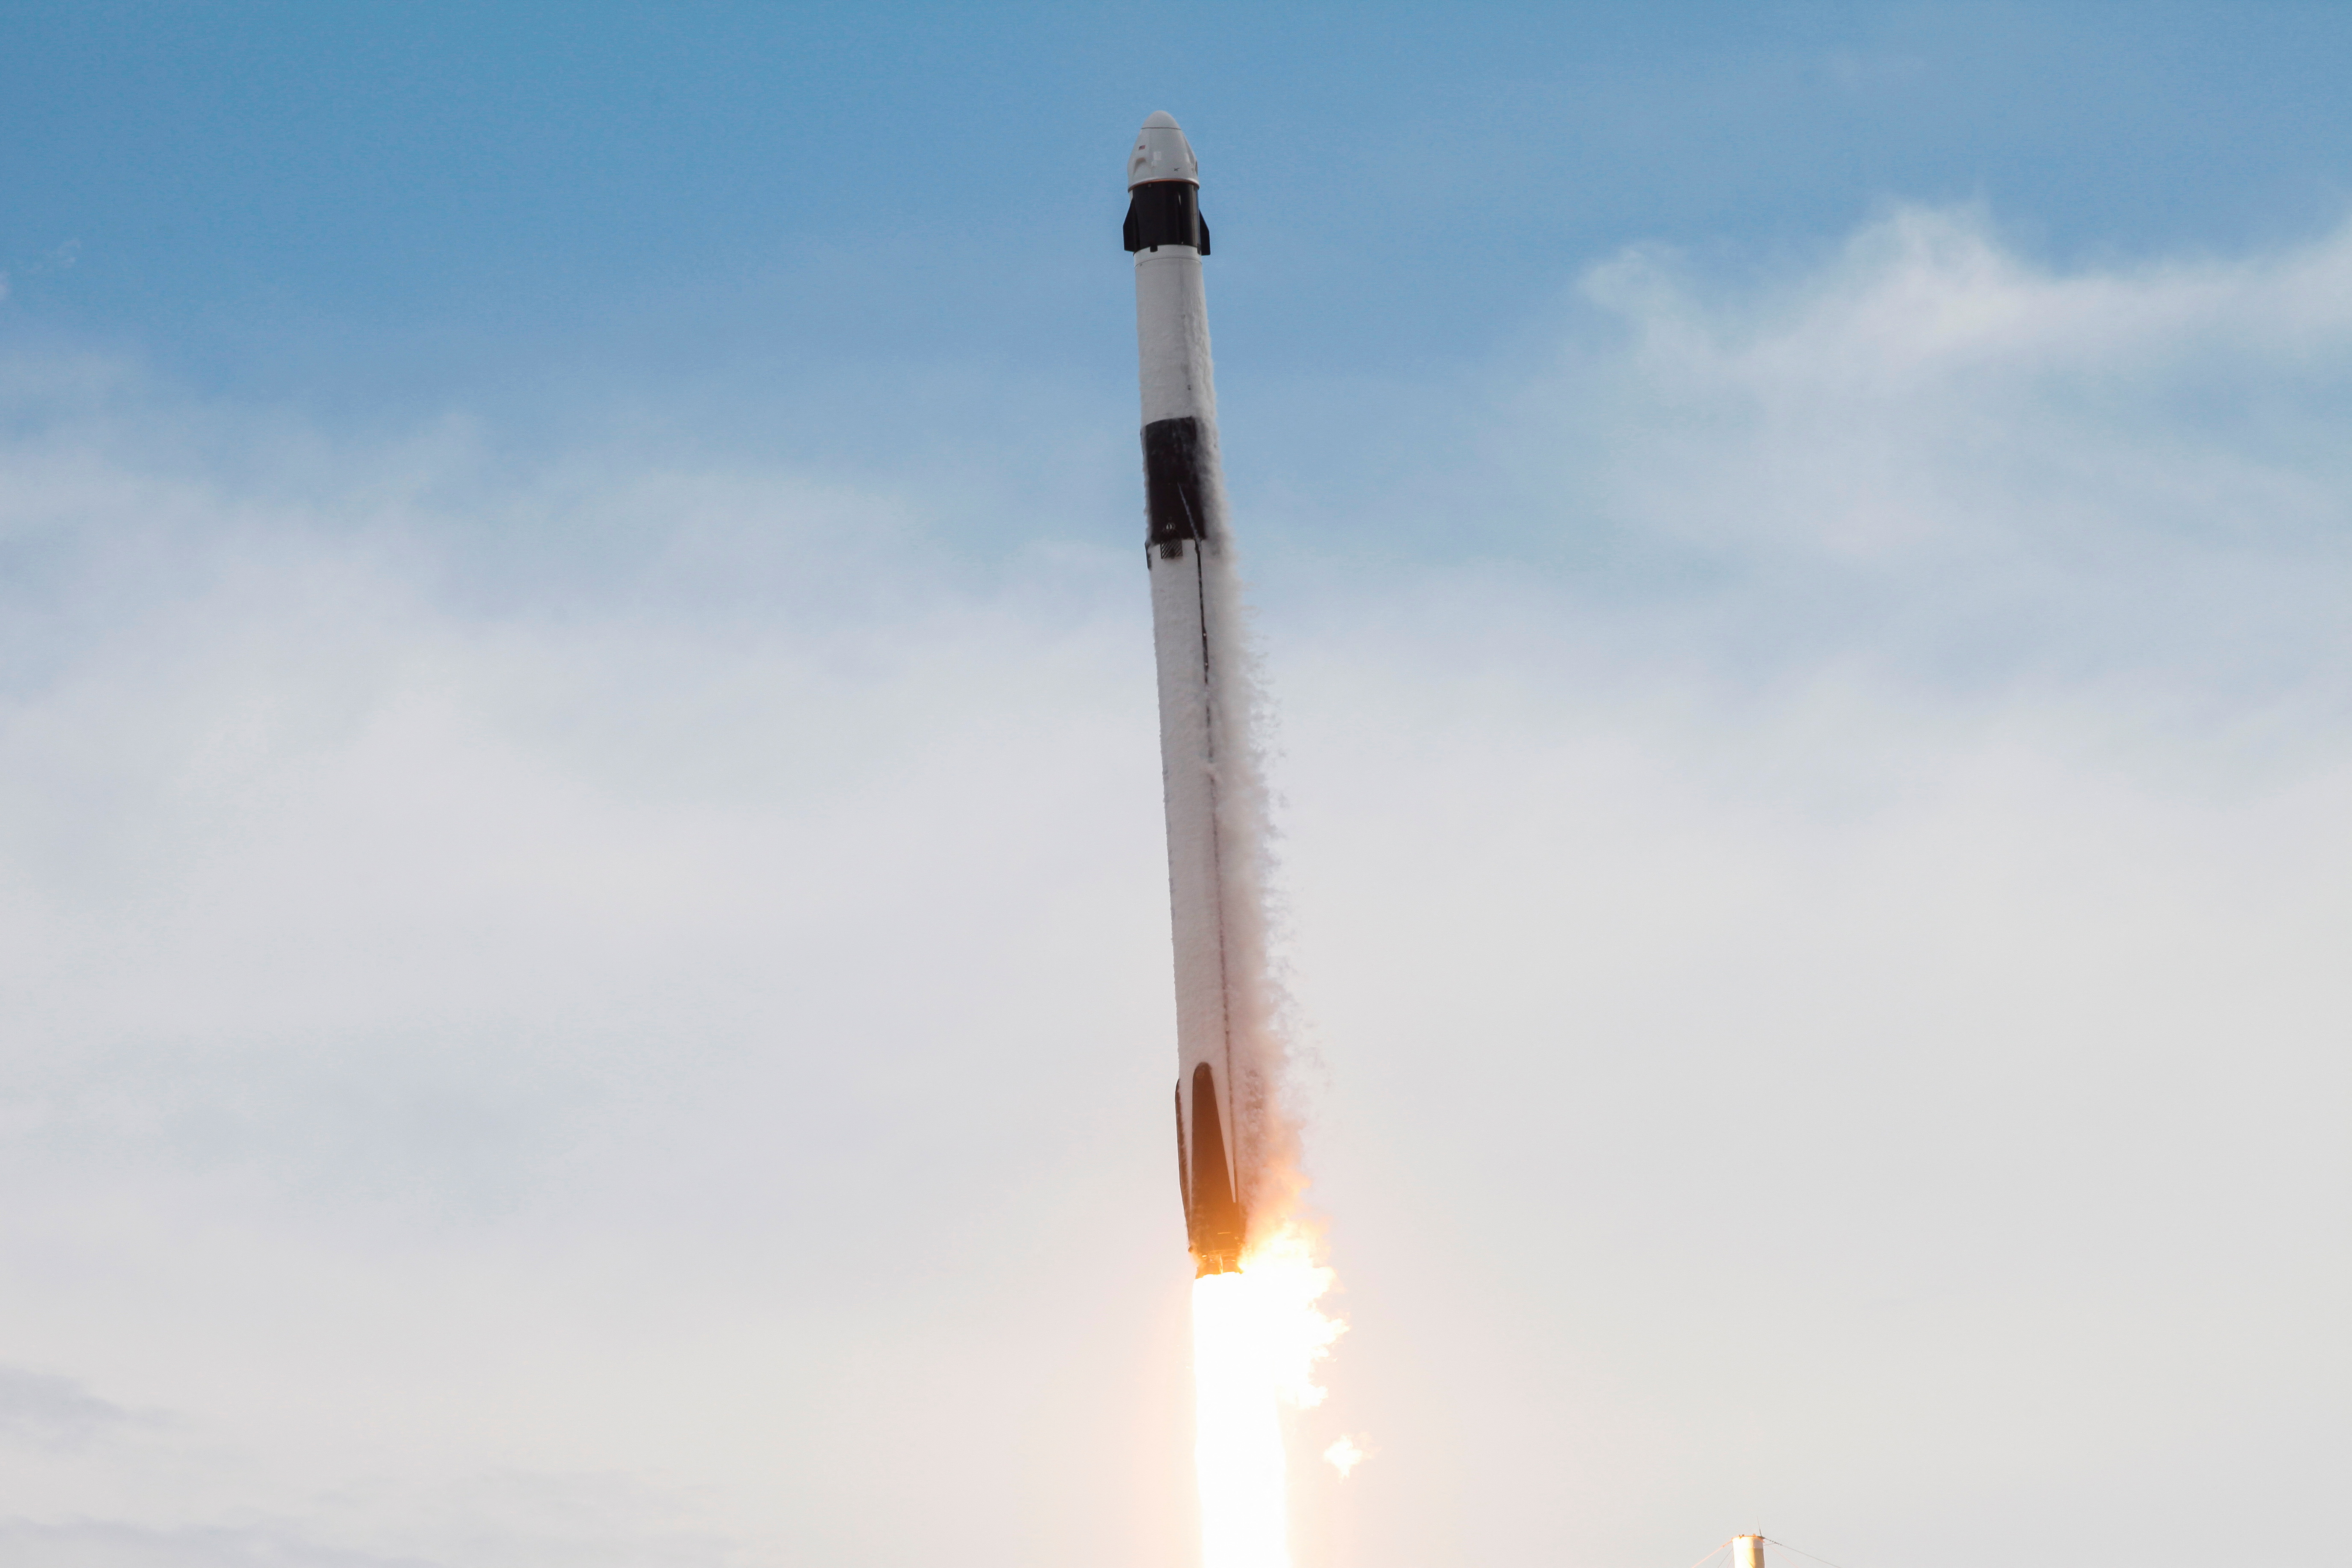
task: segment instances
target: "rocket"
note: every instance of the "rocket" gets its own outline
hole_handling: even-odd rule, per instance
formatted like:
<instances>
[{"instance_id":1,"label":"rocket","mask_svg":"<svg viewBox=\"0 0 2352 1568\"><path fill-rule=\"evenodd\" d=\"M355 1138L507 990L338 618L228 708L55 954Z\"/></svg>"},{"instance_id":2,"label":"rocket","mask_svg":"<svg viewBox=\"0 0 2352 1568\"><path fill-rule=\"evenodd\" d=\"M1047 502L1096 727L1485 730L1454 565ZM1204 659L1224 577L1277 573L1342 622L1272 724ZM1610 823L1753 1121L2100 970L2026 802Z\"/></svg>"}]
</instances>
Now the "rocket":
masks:
<instances>
[{"instance_id":1,"label":"rocket","mask_svg":"<svg viewBox=\"0 0 2352 1568\"><path fill-rule=\"evenodd\" d=\"M1212 245L1200 208L1197 162L1177 121L1161 111L1146 119L1129 158L1124 247L1134 255L1147 522L1146 542L1155 645L1171 891L1180 1075L1175 1089L1179 1184L1197 1276L1237 1271L1247 1231L1251 1133L1261 1088L1249 1040L1265 962L1255 875L1255 769L1248 731L1248 682L1222 481L1202 264Z\"/></svg>"}]
</instances>

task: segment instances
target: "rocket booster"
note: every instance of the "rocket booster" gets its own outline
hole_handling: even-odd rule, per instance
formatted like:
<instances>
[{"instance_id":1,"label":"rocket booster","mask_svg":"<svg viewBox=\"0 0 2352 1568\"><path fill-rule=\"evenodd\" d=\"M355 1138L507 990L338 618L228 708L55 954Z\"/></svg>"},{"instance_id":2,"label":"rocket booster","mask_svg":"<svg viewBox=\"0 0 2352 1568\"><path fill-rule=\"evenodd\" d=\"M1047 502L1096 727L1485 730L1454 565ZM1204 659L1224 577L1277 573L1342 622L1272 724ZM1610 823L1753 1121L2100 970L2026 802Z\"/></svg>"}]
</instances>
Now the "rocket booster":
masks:
<instances>
[{"instance_id":1,"label":"rocket booster","mask_svg":"<svg viewBox=\"0 0 2352 1568\"><path fill-rule=\"evenodd\" d=\"M1250 1072L1246 1048L1236 1051L1246 1001L1238 993L1263 961L1250 947L1259 925L1240 905L1252 882L1242 858L1256 849L1232 827L1227 795L1248 766L1242 629L1233 613L1223 500L1202 266L1212 242L1200 211L1197 163L1178 122L1162 111L1146 120L1129 159L1124 247L1134 255L1147 511L1146 553L1153 614L1171 888L1180 1073L1175 1093L1179 1180L1197 1274L1237 1271L1247 1228Z\"/></svg>"}]
</instances>

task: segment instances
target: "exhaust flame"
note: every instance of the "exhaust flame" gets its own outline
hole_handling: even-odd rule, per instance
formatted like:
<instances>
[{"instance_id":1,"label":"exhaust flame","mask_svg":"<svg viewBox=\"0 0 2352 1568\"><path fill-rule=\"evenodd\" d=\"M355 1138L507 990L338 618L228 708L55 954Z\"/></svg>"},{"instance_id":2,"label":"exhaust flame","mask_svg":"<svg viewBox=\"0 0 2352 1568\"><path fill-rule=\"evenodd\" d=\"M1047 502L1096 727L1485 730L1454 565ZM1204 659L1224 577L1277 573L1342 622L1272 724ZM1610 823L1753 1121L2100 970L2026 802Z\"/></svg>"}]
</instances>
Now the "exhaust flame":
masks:
<instances>
[{"instance_id":1,"label":"exhaust flame","mask_svg":"<svg viewBox=\"0 0 2352 1568\"><path fill-rule=\"evenodd\" d=\"M1326 1357L1346 1324L1324 1315L1315 1305L1332 1285L1333 1271L1314 1262L1312 1238L1293 1223L1245 1251L1240 1273L1203 1275L1194 1281L1193 1307L1196 1390L1196 1463L1201 1506L1203 1568L1289 1568L1286 1471L1280 1407L1312 1408L1326 1396L1313 1380L1315 1363Z\"/></svg>"}]
</instances>

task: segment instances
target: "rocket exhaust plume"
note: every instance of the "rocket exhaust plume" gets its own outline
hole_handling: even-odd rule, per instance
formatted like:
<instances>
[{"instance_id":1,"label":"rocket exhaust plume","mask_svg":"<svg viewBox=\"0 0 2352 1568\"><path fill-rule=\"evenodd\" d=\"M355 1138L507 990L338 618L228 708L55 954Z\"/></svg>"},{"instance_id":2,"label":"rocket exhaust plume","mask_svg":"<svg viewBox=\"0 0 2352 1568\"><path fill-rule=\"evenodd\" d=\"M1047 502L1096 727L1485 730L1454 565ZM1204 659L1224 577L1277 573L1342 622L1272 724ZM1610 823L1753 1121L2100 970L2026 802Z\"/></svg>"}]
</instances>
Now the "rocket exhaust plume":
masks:
<instances>
[{"instance_id":1,"label":"rocket exhaust plume","mask_svg":"<svg viewBox=\"0 0 2352 1568\"><path fill-rule=\"evenodd\" d=\"M1316 1310L1332 1275L1314 1263L1312 1238L1298 1218L1297 1127L1282 1097L1281 1000L1268 953L1266 795L1255 731L1255 700L1222 476L1202 262L1211 252L1195 157L1176 121L1160 112L1146 120L1129 158L1125 247L1135 258L1147 522L1169 856L1180 1073L1175 1087L1177 1174L1195 1279L1196 1449L1205 1568L1286 1568L1289 1558L1281 1405L1308 1407L1322 1398L1310 1373L1343 1328Z\"/></svg>"}]
</instances>

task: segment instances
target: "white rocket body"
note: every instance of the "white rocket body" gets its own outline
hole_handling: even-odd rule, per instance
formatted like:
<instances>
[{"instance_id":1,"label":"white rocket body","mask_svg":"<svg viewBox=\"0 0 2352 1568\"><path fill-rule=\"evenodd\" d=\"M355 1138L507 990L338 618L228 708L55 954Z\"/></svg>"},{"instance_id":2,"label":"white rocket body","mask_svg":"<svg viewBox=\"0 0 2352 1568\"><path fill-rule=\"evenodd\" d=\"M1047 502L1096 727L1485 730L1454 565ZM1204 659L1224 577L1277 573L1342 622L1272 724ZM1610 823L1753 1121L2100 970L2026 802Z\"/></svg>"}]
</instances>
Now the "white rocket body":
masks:
<instances>
[{"instance_id":1,"label":"white rocket body","mask_svg":"<svg viewBox=\"0 0 2352 1568\"><path fill-rule=\"evenodd\" d=\"M1210 238L1199 217L1197 165L1176 121L1158 113L1147 121L1128 163L1131 202L1125 239L1134 253L1148 521L1147 542L1157 663L1171 908L1180 1073L1176 1094L1180 1175L1192 1253L1200 1274L1236 1270L1246 1233L1266 1090L1257 1048L1266 1011L1264 915L1259 895L1260 796L1249 740L1249 688L1224 509L1202 264Z\"/></svg>"}]
</instances>

